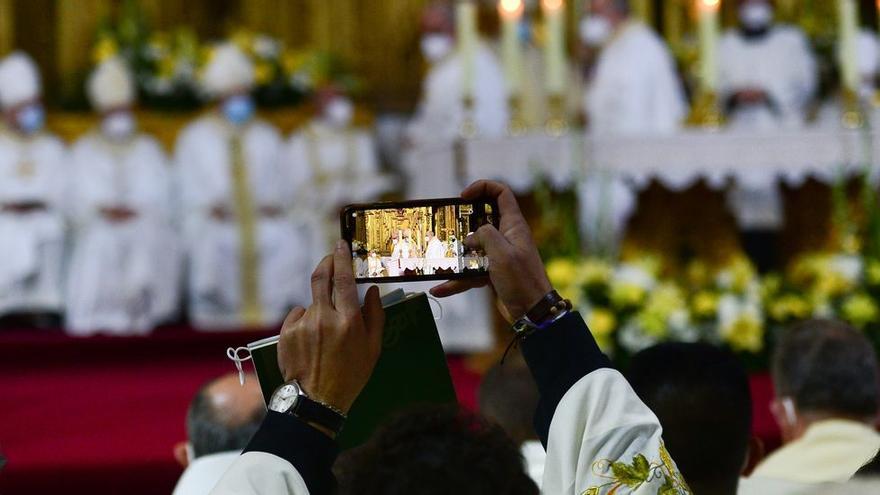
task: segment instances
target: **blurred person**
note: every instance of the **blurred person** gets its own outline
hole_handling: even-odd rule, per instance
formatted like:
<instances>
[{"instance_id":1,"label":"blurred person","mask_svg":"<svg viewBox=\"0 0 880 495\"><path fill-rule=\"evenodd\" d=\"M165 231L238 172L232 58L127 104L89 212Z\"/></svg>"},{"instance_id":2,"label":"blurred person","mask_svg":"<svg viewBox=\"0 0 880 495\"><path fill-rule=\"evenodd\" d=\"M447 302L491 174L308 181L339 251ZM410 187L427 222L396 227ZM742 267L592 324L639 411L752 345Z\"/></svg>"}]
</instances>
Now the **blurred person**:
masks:
<instances>
[{"instance_id":1,"label":"blurred person","mask_svg":"<svg viewBox=\"0 0 880 495\"><path fill-rule=\"evenodd\" d=\"M738 0L739 26L725 33L719 43L719 94L731 127L752 130L763 130L801 127L805 121L807 108L816 93L818 76L815 58L806 35L797 27L774 23L774 8L771 0Z\"/></svg>"},{"instance_id":2,"label":"blurred person","mask_svg":"<svg viewBox=\"0 0 880 495\"><path fill-rule=\"evenodd\" d=\"M250 93L254 84L254 68L249 58L233 43L216 45L200 76L203 89L215 102L215 109L184 128L178 139L175 157L184 212L184 237L189 259L188 287L189 313L195 326L200 329L226 329L272 325L280 322L289 308L306 296L297 292L299 285L294 274L300 273L308 258L304 250L292 249L308 245L297 234L287 215L296 197L293 186L283 179L282 139L278 129L254 116L255 105Z\"/></svg>"},{"instance_id":3,"label":"blurred person","mask_svg":"<svg viewBox=\"0 0 880 495\"><path fill-rule=\"evenodd\" d=\"M626 376L637 394L657 416L663 428L663 440L690 487L695 494L736 495L739 478L749 460L750 450L752 405L747 374L744 367L737 357L730 352L708 344L686 343L665 343L646 349L633 356Z\"/></svg>"},{"instance_id":4,"label":"blurred person","mask_svg":"<svg viewBox=\"0 0 880 495\"><path fill-rule=\"evenodd\" d=\"M230 373L211 380L201 386L189 406L186 419L187 441L176 445L174 449L175 458L185 469L174 489L173 495L207 495L223 474L239 456L265 417L266 410L256 375L247 373L243 386L239 380L239 375Z\"/></svg>"},{"instance_id":5,"label":"blurred person","mask_svg":"<svg viewBox=\"0 0 880 495\"><path fill-rule=\"evenodd\" d=\"M71 192L74 240L72 257L67 281L66 328L73 334L86 335L101 331L117 334L144 334L176 312L180 294L180 249L177 236L171 225L171 185L168 159L155 139L138 131L133 108L136 102L136 89L133 75L121 58L111 58L99 65L87 81L87 93L93 108L101 115L100 128L77 140L72 151Z\"/></svg>"},{"instance_id":6,"label":"blurred person","mask_svg":"<svg viewBox=\"0 0 880 495\"><path fill-rule=\"evenodd\" d=\"M632 16L629 0L595 0L590 3L589 14L580 26L581 41L594 53L589 63L584 106L589 128L593 133L627 135L664 134L672 133L680 129L687 115L687 105L672 55L662 39L646 25Z\"/></svg>"},{"instance_id":7,"label":"blurred person","mask_svg":"<svg viewBox=\"0 0 880 495\"><path fill-rule=\"evenodd\" d=\"M25 325L54 326L63 308L62 281L62 264L65 224L63 216L67 173L65 147L58 138L44 130L45 110L41 100L42 88L39 71L32 59L23 52L15 52L0 61L0 102L4 124L0 131L0 247L0 316L19 317Z\"/></svg>"},{"instance_id":8,"label":"blurred person","mask_svg":"<svg viewBox=\"0 0 880 495\"><path fill-rule=\"evenodd\" d=\"M425 236L426 244L424 256L426 261L426 274L433 274L438 265L443 258L446 258L446 248L443 242L436 237L433 231L428 231Z\"/></svg>"},{"instance_id":9,"label":"blurred person","mask_svg":"<svg viewBox=\"0 0 880 495\"><path fill-rule=\"evenodd\" d=\"M875 32L867 29L860 29L856 39L857 68L859 76L859 86L857 96L858 109L864 111L871 120L870 123L873 127L876 117L877 109L874 103L877 95L877 79L880 74L880 39ZM822 105L816 119L816 124L831 129L839 129L844 123L843 121L847 96L841 90L834 98ZM838 45L838 51L842 48Z\"/></svg>"},{"instance_id":10,"label":"blurred person","mask_svg":"<svg viewBox=\"0 0 880 495\"><path fill-rule=\"evenodd\" d=\"M331 247L339 234L339 215L341 208L347 204L373 202L391 187L390 179L382 174L379 167L375 142L371 132L353 126L354 103L340 86L328 86L319 90L315 98L317 113L305 126L290 137L285 150L286 169L291 175L290 181L294 184L297 200L293 215L301 226L309 242L303 247L308 256L308 266L314 266ZM307 299L309 289L306 283L301 289Z\"/></svg>"},{"instance_id":11,"label":"blurred person","mask_svg":"<svg viewBox=\"0 0 880 495\"><path fill-rule=\"evenodd\" d=\"M532 417L539 400L537 387L525 362L515 355L511 355L501 364L495 364L484 376L478 391L478 401L480 413L500 426L520 449L529 476L539 487L542 482L546 453L534 430L532 423Z\"/></svg>"},{"instance_id":12,"label":"blurred person","mask_svg":"<svg viewBox=\"0 0 880 495\"><path fill-rule=\"evenodd\" d=\"M422 28L421 51L430 68L422 84L422 95L415 114L406 131L409 142L414 145L429 145L433 143L449 143L459 137L466 115L462 92L464 71L462 55L457 52L455 33L455 10L450 3L434 1L427 6L421 21ZM499 137L505 135L508 123L506 86L502 69L496 56L484 41L477 41L474 58L472 118L478 134L490 137Z\"/></svg>"},{"instance_id":13,"label":"blurred person","mask_svg":"<svg viewBox=\"0 0 880 495\"><path fill-rule=\"evenodd\" d=\"M692 493L663 445L661 425L595 343L581 316L552 289L528 226L511 189L497 182L477 181L462 192L462 199L473 200L480 198L497 200L501 226L484 225L465 241L471 249L487 251L492 269L487 278L449 281L432 289L435 297L447 297L490 284L499 298L499 307L518 335L519 346L540 392L533 426L548 452L542 491L548 494L618 493L683 495ZM323 259L311 276L313 303L308 309L294 308L284 323L278 347L278 361L285 383L271 395L268 415L244 452L216 486L213 494L330 494L335 483L331 468L338 452L335 439L376 364L381 348L385 318L377 286L368 289L361 307L353 274L349 243L340 239L334 252ZM395 469L392 476L375 477L375 485L358 487L360 493L411 493L416 482L420 493L439 494L517 493L531 481L518 486L485 472L479 462L460 467L460 448L427 449L419 449L419 460L406 472ZM444 440L431 432L441 428L429 428L406 436L414 447ZM478 436L465 441L469 450L478 450ZM478 424L464 429L476 434L484 428ZM459 476L461 468L474 475L462 481ZM450 491L442 483L455 480ZM403 479L403 490L393 489ZM383 469L396 467L382 464Z\"/></svg>"},{"instance_id":14,"label":"blurred person","mask_svg":"<svg viewBox=\"0 0 880 495\"><path fill-rule=\"evenodd\" d=\"M768 487L784 482L797 487L817 483L846 481L874 456L880 447L880 436L874 426L880 401L880 383L877 359L873 346L862 333L840 322L824 320L811 320L790 328L781 337L774 352L772 370L776 396L771 405L771 411L782 432L783 446L763 460L743 483L742 493L768 493Z\"/></svg>"}]
</instances>

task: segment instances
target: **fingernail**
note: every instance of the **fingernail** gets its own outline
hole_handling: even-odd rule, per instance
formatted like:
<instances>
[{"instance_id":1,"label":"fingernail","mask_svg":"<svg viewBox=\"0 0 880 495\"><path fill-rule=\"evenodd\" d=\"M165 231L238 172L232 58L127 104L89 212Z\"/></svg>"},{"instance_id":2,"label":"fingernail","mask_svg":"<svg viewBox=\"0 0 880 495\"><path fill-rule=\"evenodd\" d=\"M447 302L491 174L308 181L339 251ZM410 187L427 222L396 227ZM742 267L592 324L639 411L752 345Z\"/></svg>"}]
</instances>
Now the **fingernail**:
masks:
<instances>
[{"instance_id":1,"label":"fingernail","mask_svg":"<svg viewBox=\"0 0 880 495\"><path fill-rule=\"evenodd\" d=\"M337 241L336 249L341 251L346 249L347 245L346 241L341 239Z\"/></svg>"}]
</instances>

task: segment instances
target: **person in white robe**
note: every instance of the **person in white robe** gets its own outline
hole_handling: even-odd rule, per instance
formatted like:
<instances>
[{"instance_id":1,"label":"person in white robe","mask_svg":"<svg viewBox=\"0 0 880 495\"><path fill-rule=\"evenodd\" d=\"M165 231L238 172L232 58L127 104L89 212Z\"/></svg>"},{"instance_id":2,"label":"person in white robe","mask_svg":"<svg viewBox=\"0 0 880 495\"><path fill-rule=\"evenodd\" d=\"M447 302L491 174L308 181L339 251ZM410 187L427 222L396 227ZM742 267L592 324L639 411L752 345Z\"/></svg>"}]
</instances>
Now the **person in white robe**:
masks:
<instances>
[{"instance_id":1,"label":"person in white robe","mask_svg":"<svg viewBox=\"0 0 880 495\"><path fill-rule=\"evenodd\" d=\"M283 141L278 130L271 125L254 117L254 103L250 93L254 83L254 67L249 58L233 43L217 45L200 77L204 90L216 103L215 109L184 128L178 139L175 157L184 212L184 237L189 259L188 282L190 318L196 327L202 329L229 329L272 325L280 322L291 305L305 302L307 295L300 293L298 279L307 277L303 263L308 261L300 247L307 245L297 234L288 217L296 193L286 179L282 158Z\"/></svg>"},{"instance_id":2,"label":"person in white robe","mask_svg":"<svg viewBox=\"0 0 880 495\"><path fill-rule=\"evenodd\" d=\"M374 202L393 185L391 179L380 171L374 137L368 130L353 126L354 104L342 89L334 85L321 89L316 98L317 115L290 137L285 149L285 169L291 176L290 180L297 199L293 211L293 220L299 227L308 241L303 247L310 266L317 264L339 236L340 209L348 204ZM308 291L308 280L305 276L303 289Z\"/></svg>"},{"instance_id":3,"label":"person in white robe","mask_svg":"<svg viewBox=\"0 0 880 495\"><path fill-rule=\"evenodd\" d=\"M68 332L75 335L88 335L100 331L119 335L144 334L176 312L180 294L180 248L176 232L172 226L170 166L167 157L155 139L138 131L133 109L137 97L133 75L121 58L111 58L99 65L88 80L87 91L92 106L101 116L100 127L79 139L73 147L71 189L73 236L73 249L67 281L65 321Z\"/></svg>"},{"instance_id":4,"label":"person in white robe","mask_svg":"<svg viewBox=\"0 0 880 495\"><path fill-rule=\"evenodd\" d=\"M799 128L804 124L808 107L816 92L818 80L816 62L805 34L797 27L774 23L774 9L770 0L740 0L739 5L739 27L726 31L719 43L719 95L721 103L727 110L728 123L733 128L757 131L785 128Z\"/></svg>"},{"instance_id":5,"label":"person in white robe","mask_svg":"<svg viewBox=\"0 0 880 495\"><path fill-rule=\"evenodd\" d=\"M414 117L407 129L408 140L415 146L448 143L460 137L462 125L467 116L463 98L463 92L465 72L463 58L456 50L455 25L455 14L450 4L434 3L427 7L422 20L421 52L431 66L422 84L422 95ZM478 135L488 137L499 137L505 135L508 123L507 92L502 68L496 56L487 43L478 39L474 55L473 84L473 105L471 116Z\"/></svg>"},{"instance_id":6,"label":"person in white robe","mask_svg":"<svg viewBox=\"0 0 880 495\"><path fill-rule=\"evenodd\" d=\"M62 264L65 224L63 213L65 206L66 151L63 144L58 138L43 130L46 113L41 102L41 81L37 67L29 56L21 52L14 52L0 62L0 99L5 125L0 131L0 256L0 315L37 315L60 314L63 306L62 289Z\"/></svg>"},{"instance_id":7,"label":"person in white robe","mask_svg":"<svg viewBox=\"0 0 880 495\"><path fill-rule=\"evenodd\" d=\"M425 266L425 274L434 274L434 272L438 267L442 267L444 260L446 257L446 248L442 241L437 238L431 230L426 233Z\"/></svg>"},{"instance_id":8,"label":"person in white robe","mask_svg":"<svg viewBox=\"0 0 880 495\"><path fill-rule=\"evenodd\" d=\"M856 39L856 59L859 78L859 87L857 93L857 109L862 111L868 119L872 129L877 124L880 110L875 102L878 95L877 78L880 73L880 39L874 31L867 29L861 29ZM829 129L840 129L844 124L844 115L846 111L843 92L841 90L836 96L823 104L816 118L815 125ZM842 49L838 43L838 52Z\"/></svg>"},{"instance_id":9,"label":"person in white robe","mask_svg":"<svg viewBox=\"0 0 880 495\"><path fill-rule=\"evenodd\" d=\"M645 24L631 17L629 2L625 0L596 0L591 3L591 11L580 29L582 42L597 52L590 68L584 100L584 107L591 133L617 135L670 134L680 129L686 117L687 107L682 86L677 74L674 60L663 40Z\"/></svg>"},{"instance_id":10,"label":"person in white robe","mask_svg":"<svg viewBox=\"0 0 880 495\"><path fill-rule=\"evenodd\" d=\"M373 277L378 277L382 276L384 269L382 265L382 259L375 250L374 250L369 253L368 262L368 276L372 278Z\"/></svg>"}]
</instances>

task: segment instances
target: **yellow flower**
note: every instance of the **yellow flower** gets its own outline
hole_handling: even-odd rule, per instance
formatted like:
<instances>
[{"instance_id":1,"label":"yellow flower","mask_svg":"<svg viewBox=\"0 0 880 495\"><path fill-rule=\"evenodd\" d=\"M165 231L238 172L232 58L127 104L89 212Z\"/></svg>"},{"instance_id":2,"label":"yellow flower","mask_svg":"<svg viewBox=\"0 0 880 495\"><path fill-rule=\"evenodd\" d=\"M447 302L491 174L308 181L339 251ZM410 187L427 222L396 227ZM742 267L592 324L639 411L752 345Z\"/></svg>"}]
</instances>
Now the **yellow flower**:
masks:
<instances>
[{"instance_id":1,"label":"yellow flower","mask_svg":"<svg viewBox=\"0 0 880 495\"><path fill-rule=\"evenodd\" d=\"M258 62L255 67L255 81L257 85L263 85L267 84L271 81L274 74L273 68L270 64L263 62Z\"/></svg>"},{"instance_id":2,"label":"yellow flower","mask_svg":"<svg viewBox=\"0 0 880 495\"><path fill-rule=\"evenodd\" d=\"M248 54L252 54L254 45L254 34L244 29L240 29L233 34L230 40L237 45L241 50Z\"/></svg>"},{"instance_id":3,"label":"yellow flower","mask_svg":"<svg viewBox=\"0 0 880 495\"><path fill-rule=\"evenodd\" d=\"M759 352L763 347L763 338L764 330L762 322L757 318L749 314L742 314L722 330L722 335L725 341L735 350L740 351Z\"/></svg>"},{"instance_id":4,"label":"yellow flower","mask_svg":"<svg viewBox=\"0 0 880 495\"><path fill-rule=\"evenodd\" d=\"M707 291L700 291L693 298L692 305L692 309L695 316L699 318L710 318L714 316L717 311L718 300L718 296L714 293Z\"/></svg>"},{"instance_id":5,"label":"yellow flower","mask_svg":"<svg viewBox=\"0 0 880 495\"><path fill-rule=\"evenodd\" d=\"M309 56L305 53L288 50L283 53L281 60L281 65L286 75L290 75L297 71L301 67L305 64Z\"/></svg>"},{"instance_id":6,"label":"yellow flower","mask_svg":"<svg viewBox=\"0 0 880 495\"><path fill-rule=\"evenodd\" d=\"M165 55L161 58L158 63L158 74L159 78L164 79L169 79L173 77L176 67L176 61L173 57Z\"/></svg>"},{"instance_id":7,"label":"yellow flower","mask_svg":"<svg viewBox=\"0 0 880 495\"><path fill-rule=\"evenodd\" d=\"M687 280L692 287L704 287L710 282L710 274L708 266L704 262L697 260L689 264L686 271Z\"/></svg>"},{"instance_id":8,"label":"yellow flower","mask_svg":"<svg viewBox=\"0 0 880 495\"><path fill-rule=\"evenodd\" d=\"M598 339L601 337L608 337L613 333L617 325L616 317L612 312L606 309L597 308L590 311L587 317L586 322L592 334Z\"/></svg>"},{"instance_id":9,"label":"yellow flower","mask_svg":"<svg viewBox=\"0 0 880 495\"><path fill-rule=\"evenodd\" d=\"M613 273L613 269L611 265L601 260L595 259L587 259L578 265L576 272L576 279L578 284L583 285L594 285L607 284L610 280Z\"/></svg>"},{"instance_id":10,"label":"yellow flower","mask_svg":"<svg viewBox=\"0 0 880 495\"><path fill-rule=\"evenodd\" d=\"M842 316L853 325L857 327L862 328L869 323L876 322L880 315L880 311L875 301L868 295L863 293L859 293L851 296L844 301L841 308Z\"/></svg>"},{"instance_id":11,"label":"yellow flower","mask_svg":"<svg viewBox=\"0 0 880 495\"><path fill-rule=\"evenodd\" d=\"M610 294L610 298L614 306L620 308L640 305L644 300L646 296L646 292L645 289L637 285L631 284L615 284L611 287Z\"/></svg>"},{"instance_id":12,"label":"yellow flower","mask_svg":"<svg viewBox=\"0 0 880 495\"><path fill-rule=\"evenodd\" d=\"M106 35L98 41L93 50L93 60L96 65L101 63L115 56L118 52L118 45L115 39Z\"/></svg>"},{"instance_id":13,"label":"yellow flower","mask_svg":"<svg viewBox=\"0 0 880 495\"><path fill-rule=\"evenodd\" d=\"M880 261L874 260L867 263L865 276L868 283L873 286L880 285Z\"/></svg>"},{"instance_id":14,"label":"yellow flower","mask_svg":"<svg viewBox=\"0 0 880 495\"><path fill-rule=\"evenodd\" d=\"M557 258L549 262L546 267L547 274L551 284L555 287L564 287L574 285L577 267L575 263L569 259L563 258Z\"/></svg>"},{"instance_id":15,"label":"yellow flower","mask_svg":"<svg viewBox=\"0 0 880 495\"><path fill-rule=\"evenodd\" d=\"M762 300L767 300L776 295L782 289L782 278L778 275L772 274L764 277L761 282L760 292Z\"/></svg>"},{"instance_id":16,"label":"yellow flower","mask_svg":"<svg viewBox=\"0 0 880 495\"><path fill-rule=\"evenodd\" d=\"M803 319L809 316L811 312L810 304L802 297L792 294L787 294L771 302L768 309L770 316L777 321L785 321Z\"/></svg>"}]
</instances>

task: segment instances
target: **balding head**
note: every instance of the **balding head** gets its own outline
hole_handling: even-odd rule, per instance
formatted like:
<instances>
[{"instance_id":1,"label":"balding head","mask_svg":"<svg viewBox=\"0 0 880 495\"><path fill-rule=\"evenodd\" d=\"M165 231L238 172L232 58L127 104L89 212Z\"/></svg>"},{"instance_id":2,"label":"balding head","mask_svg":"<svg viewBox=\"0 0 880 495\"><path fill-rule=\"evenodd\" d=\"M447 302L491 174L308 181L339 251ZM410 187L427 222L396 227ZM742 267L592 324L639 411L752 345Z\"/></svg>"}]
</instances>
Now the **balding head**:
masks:
<instances>
[{"instance_id":1,"label":"balding head","mask_svg":"<svg viewBox=\"0 0 880 495\"><path fill-rule=\"evenodd\" d=\"M266 410L256 376L249 374L244 386L240 385L238 374L228 374L210 381L201 387L190 405L187 416L187 433L195 458L210 454L229 451L242 450L256 431L264 416Z\"/></svg>"}]
</instances>

